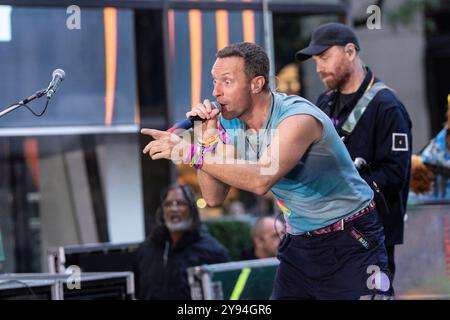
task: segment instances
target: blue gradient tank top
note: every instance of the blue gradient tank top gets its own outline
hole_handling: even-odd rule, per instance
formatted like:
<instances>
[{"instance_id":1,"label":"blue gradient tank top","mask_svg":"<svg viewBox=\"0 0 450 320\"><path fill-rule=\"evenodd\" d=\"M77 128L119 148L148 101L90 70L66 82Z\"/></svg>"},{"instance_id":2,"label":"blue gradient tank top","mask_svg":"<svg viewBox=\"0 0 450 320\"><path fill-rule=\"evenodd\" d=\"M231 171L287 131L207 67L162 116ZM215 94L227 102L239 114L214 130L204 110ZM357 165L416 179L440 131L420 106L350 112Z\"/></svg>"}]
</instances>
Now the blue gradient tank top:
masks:
<instances>
[{"instance_id":1,"label":"blue gradient tank top","mask_svg":"<svg viewBox=\"0 0 450 320\"><path fill-rule=\"evenodd\" d=\"M276 129L283 120L292 115L305 114L312 116L322 123L323 131L321 139L309 147L296 166L271 188L277 203L284 215L287 223L287 232L291 234L299 234L327 226L354 214L368 205L373 198L373 191L360 176L353 164L349 154L327 115L309 101L299 96L288 96L284 94L274 92L272 106L263 128L258 134L249 135L245 133L245 124L238 119L227 120L221 117L220 122L238 151L239 159L258 160L271 141L274 132L269 129Z\"/></svg>"}]
</instances>

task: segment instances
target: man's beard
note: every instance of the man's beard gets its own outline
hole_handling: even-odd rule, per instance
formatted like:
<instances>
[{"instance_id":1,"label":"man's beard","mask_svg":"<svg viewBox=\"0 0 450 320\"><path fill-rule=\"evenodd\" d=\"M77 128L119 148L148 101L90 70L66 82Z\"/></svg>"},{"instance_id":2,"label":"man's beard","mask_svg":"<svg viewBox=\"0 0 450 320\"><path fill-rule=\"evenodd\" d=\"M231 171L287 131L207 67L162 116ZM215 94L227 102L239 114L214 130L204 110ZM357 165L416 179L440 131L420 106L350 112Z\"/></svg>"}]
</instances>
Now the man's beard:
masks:
<instances>
[{"instance_id":1,"label":"man's beard","mask_svg":"<svg viewBox=\"0 0 450 320\"><path fill-rule=\"evenodd\" d=\"M341 89L346 83L350 77L350 70L346 70L340 73L339 72L339 76L335 75L330 75L333 77L329 77L329 80L325 81L326 80L322 80L325 86L330 90L336 90L340 91Z\"/></svg>"},{"instance_id":2,"label":"man's beard","mask_svg":"<svg viewBox=\"0 0 450 320\"><path fill-rule=\"evenodd\" d=\"M172 222L166 220L165 223L168 230L172 232L185 231L189 230L191 227L193 223L193 218L191 217L189 218L176 223L172 223Z\"/></svg>"}]
</instances>

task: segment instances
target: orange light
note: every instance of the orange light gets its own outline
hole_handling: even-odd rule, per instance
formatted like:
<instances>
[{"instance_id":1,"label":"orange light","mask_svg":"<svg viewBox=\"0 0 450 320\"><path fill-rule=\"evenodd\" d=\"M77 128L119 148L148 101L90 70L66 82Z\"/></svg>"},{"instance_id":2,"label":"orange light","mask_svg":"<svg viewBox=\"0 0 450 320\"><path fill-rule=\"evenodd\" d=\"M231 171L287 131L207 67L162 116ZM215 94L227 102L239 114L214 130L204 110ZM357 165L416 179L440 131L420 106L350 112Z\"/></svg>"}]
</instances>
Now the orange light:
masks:
<instances>
[{"instance_id":1,"label":"orange light","mask_svg":"<svg viewBox=\"0 0 450 320\"><path fill-rule=\"evenodd\" d=\"M113 8L104 8L105 41L106 79L105 109L105 122L106 126L110 126L112 122L114 107L117 64L117 9Z\"/></svg>"},{"instance_id":2,"label":"orange light","mask_svg":"<svg viewBox=\"0 0 450 320\"><path fill-rule=\"evenodd\" d=\"M190 45L191 61L191 105L193 106L200 102L201 98L202 70L202 28L201 11L197 9L189 10Z\"/></svg>"},{"instance_id":3,"label":"orange light","mask_svg":"<svg viewBox=\"0 0 450 320\"><path fill-rule=\"evenodd\" d=\"M243 26L243 30L244 42L256 43L255 42L255 22L254 11L252 10L245 10L242 12Z\"/></svg>"},{"instance_id":4,"label":"orange light","mask_svg":"<svg viewBox=\"0 0 450 320\"><path fill-rule=\"evenodd\" d=\"M217 49L218 51L222 49L227 46L228 46L229 42L229 28L228 11L226 10L217 10L216 13L216 23L217 45Z\"/></svg>"},{"instance_id":5,"label":"orange light","mask_svg":"<svg viewBox=\"0 0 450 320\"><path fill-rule=\"evenodd\" d=\"M40 186L39 185L39 179L40 175L39 166L39 155L38 140L35 138L26 138L23 143L24 147L24 154L26 163L30 170L33 181L36 187Z\"/></svg>"}]
</instances>

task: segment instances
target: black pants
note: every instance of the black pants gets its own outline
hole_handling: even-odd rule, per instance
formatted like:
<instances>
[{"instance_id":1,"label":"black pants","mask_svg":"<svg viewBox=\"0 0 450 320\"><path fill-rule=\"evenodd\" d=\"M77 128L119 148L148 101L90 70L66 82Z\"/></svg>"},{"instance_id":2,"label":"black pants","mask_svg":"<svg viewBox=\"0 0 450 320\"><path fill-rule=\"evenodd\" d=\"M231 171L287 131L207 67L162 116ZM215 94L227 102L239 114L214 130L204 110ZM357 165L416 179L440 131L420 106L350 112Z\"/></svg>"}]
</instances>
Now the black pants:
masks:
<instances>
[{"instance_id":1,"label":"black pants","mask_svg":"<svg viewBox=\"0 0 450 320\"><path fill-rule=\"evenodd\" d=\"M369 213L345 224L343 230L320 235L287 235L280 244L278 255L280 262L275 279L272 295L272 299L368 299L380 297L391 297L393 292L391 285L388 267L388 259L384 242L383 228L376 209Z\"/></svg>"}]
</instances>

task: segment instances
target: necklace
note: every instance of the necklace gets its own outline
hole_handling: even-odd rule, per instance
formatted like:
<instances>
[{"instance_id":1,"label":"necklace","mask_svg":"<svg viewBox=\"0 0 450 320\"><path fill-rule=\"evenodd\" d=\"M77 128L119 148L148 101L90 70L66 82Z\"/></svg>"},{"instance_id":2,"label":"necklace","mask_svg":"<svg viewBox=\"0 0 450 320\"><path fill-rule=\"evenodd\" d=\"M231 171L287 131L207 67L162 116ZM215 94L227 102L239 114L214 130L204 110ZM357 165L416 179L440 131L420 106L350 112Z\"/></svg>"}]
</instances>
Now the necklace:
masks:
<instances>
[{"instance_id":1,"label":"necklace","mask_svg":"<svg viewBox=\"0 0 450 320\"><path fill-rule=\"evenodd\" d=\"M249 151L250 147L256 155L256 160L260 159L261 150L263 145L264 140L267 136L269 125L270 125L274 107L274 99L272 91L270 94L270 102L269 104L271 109L266 119L264 127L256 132L255 138L249 139L248 135L246 133L245 135L247 150ZM251 143L253 142L250 140L256 140L255 143Z\"/></svg>"}]
</instances>

